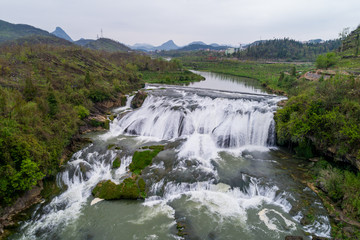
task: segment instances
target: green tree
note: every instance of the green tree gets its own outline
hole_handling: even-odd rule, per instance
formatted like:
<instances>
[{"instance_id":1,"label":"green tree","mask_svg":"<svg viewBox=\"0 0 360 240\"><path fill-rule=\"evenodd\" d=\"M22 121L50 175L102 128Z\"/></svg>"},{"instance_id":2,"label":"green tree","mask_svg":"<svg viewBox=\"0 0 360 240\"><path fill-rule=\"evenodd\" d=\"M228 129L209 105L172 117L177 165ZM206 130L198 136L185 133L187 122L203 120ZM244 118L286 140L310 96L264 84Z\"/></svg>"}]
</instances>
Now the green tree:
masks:
<instances>
[{"instance_id":1,"label":"green tree","mask_svg":"<svg viewBox=\"0 0 360 240\"><path fill-rule=\"evenodd\" d=\"M48 94L47 101L48 101L49 109L49 115L52 117L54 117L56 114L58 110L58 103L56 97L54 93L54 90L50 90Z\"/></svg>"},{"instance_id":2,"label":"green tree","mask_svg":"<svg viewBox=\"0 0 360 240\"><path fill-rule=\"evenodd\" d=\"M25 80L24 95L26 101L30 101L33 100L36 95L37 90L32 81L31 77L27 77Z\"/></svg>"},{"instance_id":3,"label":"green tree","mask_svg":"<svg viewBox=\"0 0 360 240\"><path fill-rule=\"evenodd\" d=\"M327 69L332 66L334 66L337 62L337 57L335 53L334 52L330 52L325 55L319 55L316 60L316 67L319 68L323 69Z\"/></svg>"}]
</instances>

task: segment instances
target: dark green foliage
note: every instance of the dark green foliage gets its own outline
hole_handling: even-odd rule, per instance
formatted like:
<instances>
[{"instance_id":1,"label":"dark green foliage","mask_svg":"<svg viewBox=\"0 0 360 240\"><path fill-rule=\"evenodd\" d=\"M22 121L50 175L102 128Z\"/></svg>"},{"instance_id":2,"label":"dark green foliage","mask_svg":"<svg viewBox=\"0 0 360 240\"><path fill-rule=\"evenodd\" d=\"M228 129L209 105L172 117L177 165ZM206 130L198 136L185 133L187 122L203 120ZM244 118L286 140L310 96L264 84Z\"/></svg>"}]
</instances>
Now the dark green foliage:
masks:
<instances>
[{"instance_id":1,"label":"dark green foliage","mask_svg":"<svg viewBox=\"0 0 360 240\"><path fill-rule=\"evenodd\" d=\"M58 103L55 96L54 92L51 90L48 95L47 99L49 107L49 115L52 117L54 117L58 111Z\"/></svg>"},{"instance_id":2,"label":"dark green foliage","mask_svg":"<svg viewBox=\"0 0 360 240\"><path fill-rule=\"evenodd\" d=\"M148 166L152 163L152 159L161 151L164 149L164 146L160 146L162 145L158 146L151 146L143 148L144 149L149 149L151 150L140 151L136 151L133 156L132 161L132 162L129 166L130 171L131 171L136 174L141 174L141 172L144 168Z\"/></svg>"},{"instance_id":3,"label":"dark green foliage","mask_svg":"<svg viewBox=\"0 0 360 240\"><path fill-rule=\"evenodd\" d=\"M313 147L310 141L304 140L299 143L298 146L294 148L295 152L296 152L297 156L302 157L308 159L313 157L315 155L313 154L314 150Z\"/></svg>"},{"instance_id":4,"label":"dark green foliage","mask_svg":"<svg viewBox=\"0 0 360 240\"><path fill-rule=\"evenodd\" d=\"M85 86L91 86L89 85L93 82L91 80L89 71L87 71L85 75L85 79L84 80Z\"/></svg>"}]
</instances>

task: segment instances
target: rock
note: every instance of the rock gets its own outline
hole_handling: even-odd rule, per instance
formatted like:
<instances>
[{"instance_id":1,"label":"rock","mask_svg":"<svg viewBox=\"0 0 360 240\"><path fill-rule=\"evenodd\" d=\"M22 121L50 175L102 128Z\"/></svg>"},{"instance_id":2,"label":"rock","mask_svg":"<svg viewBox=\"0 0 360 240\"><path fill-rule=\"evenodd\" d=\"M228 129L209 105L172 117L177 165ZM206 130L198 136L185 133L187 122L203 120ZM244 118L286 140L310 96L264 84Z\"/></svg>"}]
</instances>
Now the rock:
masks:
<instances>
[{"instance_id":1,"label":"rock","mask_svg":"<svg viewBox=\"0 0 360 240\"><path fill-rule=\"evenodd\" d=\"M287 236L286 235L285 240L303 240L303 237L299 236Z\"/></svg>"},{"instance_id":2,"label":"rock","mask_svg":"<svg viewBox=\"0 0 360 240\"><path fill-rule=\"evenodd\" d=\"M314 236L316 235L312 235L312 240L329 240L329 238Z\"/></svg>"},{"instance_id":3,"label":"rock","mask_svg":"<svg viewBox=\"0 0 360 240\"><path fill-rule=\"evenodd\" d=\"M315 157L314 158L310 158L309 161L313 162L317 162L321 159Z\"/></svg>"},{"instance_id":4,"label":"rock","mask_svg":"<svg viewBox=\"0 0 360 240\"><path fill-rule=\"evenodd\" d=\"M41 196L41 192L43 188L43 184L40 180L39 185L40 186L35 186L30 190L28 191L21 197L12 205L8 207L7 207L2 211L0 219L0 235L4 233L4 228L8 228L12 226L16 225L16 221L13 220L17 214L18 214L33 205L40 202L42 198Z\"/></svg>"},{"instance_id":5,"label":"rock","mask_svg":"<svg viewBox=\"0 0 360 240\"><path fill-rule=\"evenodd\" d=\"M280 101L276 104L280 107L284 107L286 104L288 100L282 100Z\"/></svg>"},{"instance_id":6,"label":"rock","mask_svg":"<svg viewBox=\"0 0 360 240\"><path fill-rule=\"evenodd\" d=\"M113 160L112 168L119 168L121 165L121 161L119 157L116 157L114 161Z\"/></svg>"},{"instance_id":7,"label":"rock","mask_svg":"<svg viewBox=\"0 0 360 240\"><path fill-rule=\"evenodd\" d=\"M95 198L91 201L90 206L91 204L91 206L95 204L104 200L105 199Z\"/></svg>"},{"instance_id":8,"label":"rock","mask_svg":"<svg viewBox=\"0 0 360 240\"><path fill-rule=\"evenodd\" d=\"M133 108L137 108L141 107L147 96L147 93L143 91L138 91L134 97L131 102L131 107Z\"/></svg>"},{"instance_id":9,"label":"rock","mask_svg":"<svg viewBox=\"0 0 360 240\"><path fill-rule=\"evenodd\" d=\"M110 109L116 107L124 106L126 103L127 99L125 95L121 94L120 94L113 100L105 101L97 103L98 107L98 108L105 109Z\"/></svg>"},{"instance_id":10,"label":"rock","mask_svg":"<svg viewBox=\"0 0 360 240\"><path fill-rule=\"evenodd\" d=\"M107 200L124 199L143 199L146 197L145 188L146 187L145 182L142 178L136 179L138 178L126 178L123 182L117 185L110 180L100 181L92 191L94 197L103 199Z\"/></svg>"}]
</instances>

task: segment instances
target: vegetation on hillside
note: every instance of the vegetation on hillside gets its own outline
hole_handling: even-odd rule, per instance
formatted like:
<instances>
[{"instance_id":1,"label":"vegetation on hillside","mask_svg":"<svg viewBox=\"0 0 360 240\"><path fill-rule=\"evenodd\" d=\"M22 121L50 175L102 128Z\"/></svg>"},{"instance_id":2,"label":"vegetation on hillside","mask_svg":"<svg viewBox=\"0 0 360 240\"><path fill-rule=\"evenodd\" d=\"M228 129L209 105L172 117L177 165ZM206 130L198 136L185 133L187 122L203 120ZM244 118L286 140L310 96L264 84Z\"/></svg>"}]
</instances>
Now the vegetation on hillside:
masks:
<instances>
[{"instance_id":1,"label":"vegetation on hillside","mask_svg":"<svg viewBox=\"0 0 360 240\"><path fill-rule=\"evenodd\" d=\"M70 142L72 137L78 133L79 126L83 124L88 115L95 111L96 105L104 101L115 101L121 95L140 88L144 84L141 71L153 72L163 72L180 71L177 64L132 53L110 53L94 51L74 46L62 46L38 44L28 44L20 45L13 44L0 47L0 190L0 204L3 206L10 203L26 190L30 189L39 180L56 174L60 164L60 157L64 149Z\"/></svg>"},{"instance_id":2,"label":"vegetation on hillside","mask_svg":"<svg viewBox=\"0 0 360 240\"><path fill-rule=\"evenodd\" d=\"M84 47L96 50L100 50L110 52L114 52L123 51L128 52L126 51L131 51L131 49L123 44L113 40L106 38L100 38L96 40L89 40L83 45ZM77 44L77 42L74 43ZM80 42L81 44L81 39Z\"/></svg>"},{"instance_id":3,"label":"vegetation on hillside","mask_svg":"<svg viewBox=\"0 0 360 240\"><path fill-rule=\"evenodd\" d=\"M260 41L247 47L244 51L237 51L232 55L240 59L251 59L249 60L266 59L281 60L292 61L296 60L305 61L314 61L319 54L323 54L337 49L340 47L340 40L331 40L320 43L304 43L297 41L285 38L286 39L276 39L272 40Z\"/></svg>"},{"instance_id":4,"label":"vegetation on hillside","mask_svg":"<svg viewBox=\"0 0 360 240\"><path fill-rule=\"evenodd\" d=\"M7 41L15 40L15 39L27 36L36 35L46 36L50 36L50 34L46 31L33 27L29 25L21 24L12 24L2 20L0 20L0 43Z\"/></svg>"}]
</instances>

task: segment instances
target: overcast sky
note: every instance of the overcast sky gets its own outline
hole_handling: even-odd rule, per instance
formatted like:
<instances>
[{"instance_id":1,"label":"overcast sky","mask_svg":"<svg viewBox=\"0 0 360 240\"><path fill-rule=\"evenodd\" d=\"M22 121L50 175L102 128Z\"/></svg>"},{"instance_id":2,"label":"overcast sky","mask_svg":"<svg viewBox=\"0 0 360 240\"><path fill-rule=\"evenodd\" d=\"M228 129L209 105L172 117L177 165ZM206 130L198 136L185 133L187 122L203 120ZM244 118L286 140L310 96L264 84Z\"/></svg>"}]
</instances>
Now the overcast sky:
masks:
<instances>
[{"instance_id":1,"label":"overcast sky","mask_svg":"<svg viewBox=\"0 0 360 240\"><path fill-rule=\"evenodd\" d=\"M178 45L184 45L193 41L203 41L208 44L212 43L229 44L249 43L261 39L270 39L287 37L301 41L318 38L327 40L337 38L340 31L345 27L356 28L360 23L360 0L97 0L0 0L0 19L13 23L25 23L52 32L56 26L60 26L75 40L82 38L95 39L102 29L104 37L110 38L127 44L144 43L159 45L168 40L172 39Z\"/></svg>"}]
</instances>

